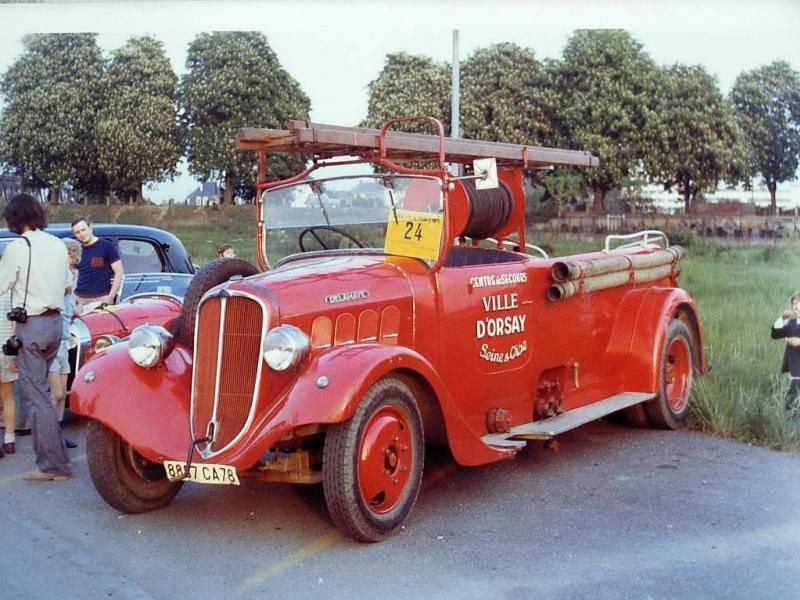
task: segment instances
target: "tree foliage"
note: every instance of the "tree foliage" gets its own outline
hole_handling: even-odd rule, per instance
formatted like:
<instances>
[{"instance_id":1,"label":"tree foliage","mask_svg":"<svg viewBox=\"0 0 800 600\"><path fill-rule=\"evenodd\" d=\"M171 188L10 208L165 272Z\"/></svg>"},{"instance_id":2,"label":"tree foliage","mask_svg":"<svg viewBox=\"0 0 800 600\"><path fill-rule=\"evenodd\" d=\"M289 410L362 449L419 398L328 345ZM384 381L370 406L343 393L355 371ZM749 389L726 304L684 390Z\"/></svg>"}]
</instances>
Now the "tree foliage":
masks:
<instances>
[{"instance_id":1,"label":"tree foliage","mask_svg":"<svg viewBox=\"0 0 800 600\"><path fill-rule=\"evenodd\" d=\"M566 45L562 58L549 66L554 95L553 106L559 144L570 148L590 151L600 158L601 166L586 171L586 182L594 190L594 211L600 213L605 211L604 199L607 191L620 185L624 178L636 170L651 144L652 128L659 111L658 69L636 40L624 30L580 30L575 32Z\"/></svg>"},{"instance_id":2,"label":"tree foliage","mask_svg":"<svg viewBox=\"0 0 800 600\"><path fill-rule=\"evenodd\" d=\"M552 129L546 106L546 90L543 69L532 50L508 43L504 43L477 50L462 64L461 73L460 127L462 137L481 140L525 144L548 145L551 141Z\"/></svg>"},{"instance_id":3,"label":"tree foliage","mask_svg":"<svg viewBox=\"0 0 800 600\"><path fill-rule=\"evenodd\" d=\"M131 38L124 46L112 52L112 59L102 79L106 99L97 117L96 136L100 167L111 180L113 187L124 194L141 195L141 186L143 181L162 181L176 174L176 166L181 154L176 108L177 77L174 73L161 43L150 37Z\"/></svg>"},{"instance_id":4,"label":"tree foliage","mask_svg":"<svg viewBox=\"0 0 800 600\"><path fill-rule=\"evenodd\" d=\"M742 73L735 82L730 95L738 121L744 133L748 149L748 164L751 177L760 174L770 193L772 211L776 210L776 192L778 183L795 179L800 157L800 76L786 61L777 61L760 68Z\"/></svg>"},{"instance_id":5,"label":"tree foliage","mask_svg":"<svg viewBox=\"0 0 800 600\"><path fill-rule=\"evenodd\" d=\"M444 127L446 135L449 131L450 112L450 71L448 65L434 62L431 58L402 52L387 55L386 62L378 77L368 85L368 109L366 117L360 126L378 128L386 121L395 117L418 116L427 116L439 119ZM432 133L430 125L417 123L399 125L396 130L427 133Z\"/></svg>"},{"instance_id":6,"label":"tree foliage","mask_svg":"<svg viewBox=\"0 0 800 600\"><path fill-rule=\"evenodd\" d=\"M582 195L585 189L585 183L583 175L570 169L556 169L541 176L541 183L544 187L546 191L546 197L549 196L555 206L559 216L569 201Z\"/></svg>"},{"instance_id":7,"label":"tree foliage","mask_svg":"<svg viewBox=\"0 0 800 600\"><path fill-rule=\"evenodd\" d=\"M662 91L664 101L654 133L654 148L648 155L646 167L650 179L662 185L666 191L675 188L682 195L687 211L698 194L715 191L720 181L736 182L742 178L744 167L743 141L731 107L719 90L715 79L701 67L676 64L663 70Z\"/></svg>"},{"instance_id":8,"label":"tree foliage","mask_svg":"<svg viewBox=\"0 0 800 600\"><path fill-rule=\"evenodd\" d=\"M285 128L288 121L294 119L307 119L310 111L310 101L296 80L283 68L264 35L256 32L215 32L199 34L189 45L186 66L187 70L180 83L180 107L190 173L207 180L225 181L225 203L232 202L234 186L241 190L255 184L256 154L236 150L235 137L241 127ZM270 160L271 173L279 178L299 172L303 166L302 156L287 156L280 160Z\"/></svg>"},{"instance_id":9,"label":"tree foliage","mask_svg":"<svg viewBox=\"0 0 800 600\"><path fill-rule=\"evenodd\" d=\"M50 187L52 200L63 183L72 182L79 186L84 183L89 187L102 179L97 170L97 155L94 143L94 128L102 97L100 81L104 66L100 50L96 43L96 34L31 34L23 38L24 51L3 76L0 88L6 106L0 119L0 151L5 159L27 181Z\"/></svg>"}]
</instances>

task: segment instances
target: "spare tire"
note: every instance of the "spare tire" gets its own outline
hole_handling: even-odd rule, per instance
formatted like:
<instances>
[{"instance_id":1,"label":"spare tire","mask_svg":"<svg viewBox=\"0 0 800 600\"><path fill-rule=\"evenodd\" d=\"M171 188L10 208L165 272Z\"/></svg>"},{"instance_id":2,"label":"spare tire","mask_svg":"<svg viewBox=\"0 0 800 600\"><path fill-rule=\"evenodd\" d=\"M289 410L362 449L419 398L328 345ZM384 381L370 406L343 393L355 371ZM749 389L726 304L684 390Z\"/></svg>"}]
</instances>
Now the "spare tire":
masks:
<instances>
[{"instance_id":1,"label":"spare tire","mask_svg":"<svg viewBox=\"0 0 800 600\"><path fill-rule=\"evenodd\" d=\"M218 258L208 263L199 269L190 284L184 298L181 316L176 320L173 330L177 341L191 348L193 347L195 326L198 306L203 295L212 288L227 281L236 276L250 276L260 272L256 267L247 261L239 258Z\"/></svg>"}]
</instances>

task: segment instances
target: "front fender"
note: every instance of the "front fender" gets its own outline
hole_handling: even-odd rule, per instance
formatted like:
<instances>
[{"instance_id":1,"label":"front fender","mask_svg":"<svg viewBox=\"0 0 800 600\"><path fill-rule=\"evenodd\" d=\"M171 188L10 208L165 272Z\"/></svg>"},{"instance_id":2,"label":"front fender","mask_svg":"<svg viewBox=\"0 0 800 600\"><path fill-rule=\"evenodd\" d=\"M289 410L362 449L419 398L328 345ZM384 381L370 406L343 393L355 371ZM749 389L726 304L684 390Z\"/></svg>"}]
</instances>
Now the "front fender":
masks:
<instances>
[{"instance_id":1,"label":"front fender","mask_svg":"<svg viewBox=\"0 0 800 600\"><path fill-rule=\"evenodd\" d=\"M398 371L419 376L429 384L440 406L451 451L457 462L464 465L478 465L514 456L513 450L489 448L471 431L437 372L426 358L407 347L376 344L359 343L345 346L337 346L316 357L291 388L275 421L294 423L298 426L317 423L330 424L340 423L352 417L361 399L370 387L383 376ZM327 380L324 386L320 381L321 376Z\"/></svg>"},{"instance_id":2,"label":"front fender","mask_svg":"<svg viewBox=\"0 0 800 600\"><path fill-rule=\"evenodd\" d=\"M405 347L366 343L359 343L334 347L317 356L294 384L288 394L283 413L286 418L299 424L322 423L340 423L352 417L360 400L370 387L385 374L398 370L410 370L418 373L428 381L438 398L448 394L438 375L427 360L417 353ZM328 381L324 386L319 383L322 376Z\"/></svg>"},{"instance_id":3,"label":"front fender","mask_svg":"<svg viewBox=\"0 0 800 600\"><path fill-rule=\"evenodd\" d=\"M704 354L702 330L697 309L692 299L685 290L678 288L646 288L632 290L626 294L619 307L606 354L610 369L622 369L624 373L622 384L624 389L629 391L658 392L659 377L662 349L667 329L672 318L685 318L694 338L696 355L696 364L700 373L706 372L706 362Z\"/></svg>"},{"instance_id":4,"label":"front fender","mask_svg":"<svg viewBox=\"0 0 800 600\"><path fill-rule=\"evenodd\" d=\"M134 364L129 357L127 341L108 348L97 354L79 370L70 392L70 406L75 413L101 422L129 442L147 459L160 462L165 459L185 458L191 441L189 426L189 406L192 380L191 353L179 345L158 368L146 369Z\"/></svg>"}]
</instances>

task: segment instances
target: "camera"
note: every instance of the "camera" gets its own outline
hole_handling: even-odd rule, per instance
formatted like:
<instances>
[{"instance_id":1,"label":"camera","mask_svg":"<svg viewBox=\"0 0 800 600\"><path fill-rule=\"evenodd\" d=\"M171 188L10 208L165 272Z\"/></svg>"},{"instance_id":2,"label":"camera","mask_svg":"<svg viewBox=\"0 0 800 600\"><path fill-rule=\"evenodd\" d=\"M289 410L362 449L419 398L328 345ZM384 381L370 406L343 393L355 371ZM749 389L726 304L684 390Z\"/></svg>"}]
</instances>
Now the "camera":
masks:
<instances>
[{"instance_id":1,"label":"camera","mask_svg":"<svg viewBox=\"0 0 800 600\"><path fill-rule=\"evenodd\" d=\"M18 339L16 335L12 335L2 346L2 351L4 355L9 356L14 356L18 355L19 351L22 346L22 342Z\"/></svg>"},{"instance_id":2,"label":"camera","mask_svg":"<svg viewBox=\"0 0 800 600\"><path fill-rule=\"evenodd\" d=\"M28 318L27 312L24 307L13 307L7 314L7 320L13 321L21 323L26 323Z\"/></svg>"}]
</instances>

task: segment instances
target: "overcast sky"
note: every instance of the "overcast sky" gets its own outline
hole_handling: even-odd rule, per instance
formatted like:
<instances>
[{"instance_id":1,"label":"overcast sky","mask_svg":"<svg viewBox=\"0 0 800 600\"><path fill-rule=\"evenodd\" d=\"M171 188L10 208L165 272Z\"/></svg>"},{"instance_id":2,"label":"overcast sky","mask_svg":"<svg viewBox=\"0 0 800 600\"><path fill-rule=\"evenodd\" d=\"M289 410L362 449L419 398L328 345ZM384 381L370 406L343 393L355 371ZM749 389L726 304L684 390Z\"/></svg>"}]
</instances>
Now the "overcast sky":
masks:
<instances>
[{"instance_id":1,"label":"overcast sky","mask_svg":"<svg viewBox=\"0 0 800 600\"><path fill-rule=\"evenodd\" d=\"M378 75L388 53L403 51L427 55L439 61L452 60L452 29L459 29L462 60L475 50L495 43L510 42L533 49L539 58L558 58L573 29L619 27L627 29L643 44L646 51L660 64L701 64L718 79L722 93L727 93L739 73L782 58L800 71L800 0L727 1L713 0L646 2L631 0L516 0L416 0L310 1L235 1L223 2L168 1L164 2L62 2L39 4L0 4L0 73L4 72L22 51L21 38L26 32L99 32L99 44L107 52L122 45L132 35L150 34L162 41L177 73L182 74L188 42L201 30L256 30L264 32L281 62L312 99L312 120L340 125L354 125L366 115L366 85ZM183 177L173 184L161 186L158 196L184 197L193 185Z\"/></svg>"}]
</instances>

